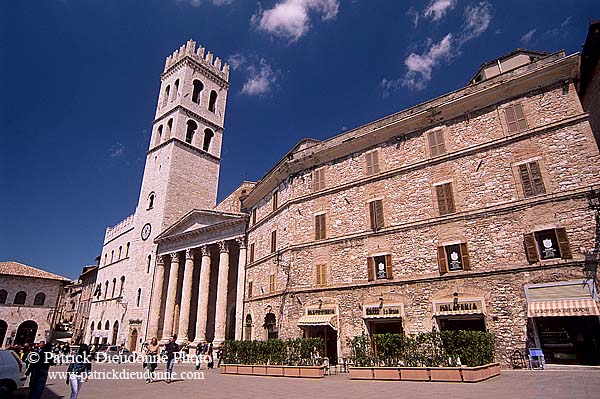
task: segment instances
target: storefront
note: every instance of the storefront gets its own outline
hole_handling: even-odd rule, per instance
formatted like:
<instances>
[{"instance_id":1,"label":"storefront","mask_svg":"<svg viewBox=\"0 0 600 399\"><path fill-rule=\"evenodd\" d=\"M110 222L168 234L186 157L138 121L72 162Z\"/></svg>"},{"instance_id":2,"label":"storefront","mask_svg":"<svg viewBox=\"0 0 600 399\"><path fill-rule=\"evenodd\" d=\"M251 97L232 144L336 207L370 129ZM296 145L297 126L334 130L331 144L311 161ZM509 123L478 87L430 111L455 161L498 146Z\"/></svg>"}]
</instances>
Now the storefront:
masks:
<instances>
[{"instance_id":1,"label":"storefront","mask_svg":"<svg viewBox=\"0 0 600 399\"><path fill-rule=\"evenodd\" d=\"M579 280L554 283L530 285L525 288L528 305L528 317L532 319L531 327L536 347L542 348L547 362L554 363L596 365L600 364L600 313L597 303L597 295L592 282Z\"/></svg>"},{"instance_id":2,"label":"storefront","mask_svg":"<svg viewBox=\"0 0 600 399\"><path fill-rule=\"evenodd\" d=\"M305 310L305 314L299 320L297 325L303 329L305 339L306 338L318 337L323 339L324 343L324 352L323 357L328 358L331 365L336 365L338 356L338 315L337 306L332 306L320 305L315 307L310 307Z\"/></svg>"},{"instance_id":3,"label":"storefront","mask_svg":"<svg viewBox=\"0 0 600 399\"><path fill-rule=\"evenodd\" d=\"M485 320L485 303L483 298L460 298L456 294L453 299L449 300L434 301L433 305L434 309L434 316L436 319L438 327L440 331L454 331L458 330L479 331L487 331Z\"/></svg>"},{"instance_id":4,"label":"storefront","mask_svg":"<svg viewBox=\"0 0 600 399\"><path fill-rule=\"evenodd\" d=\"M389 333L403 334L403 329L402 322L404 315L404 309L403 304L397 303L387 304L381 300L376 303L365 304L362 306L363 310L363 318L368 331L370 335Z\"/></svg>"}]
</instances>

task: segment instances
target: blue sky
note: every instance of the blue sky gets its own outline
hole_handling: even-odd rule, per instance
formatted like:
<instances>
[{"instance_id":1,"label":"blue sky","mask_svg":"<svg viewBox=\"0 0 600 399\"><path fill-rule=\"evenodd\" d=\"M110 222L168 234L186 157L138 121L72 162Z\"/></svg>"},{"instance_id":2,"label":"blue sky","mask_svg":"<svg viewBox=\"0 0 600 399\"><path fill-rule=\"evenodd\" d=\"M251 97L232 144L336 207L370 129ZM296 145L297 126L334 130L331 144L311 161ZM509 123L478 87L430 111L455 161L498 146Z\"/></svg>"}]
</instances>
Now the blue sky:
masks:
<instances>
[{"instance_id":1,"label":"blue sky","mask_svg":"<svg viewBox=\"0 0 600 399\"><path fill-rule=\"evenodd\" d=\"M91 264L100 252L105 228L132 213L136 205L165 57L191 37L232 65L222 156L219 198L223 198L243 180L258 180L302 137L325 138L464 86L482 63L520 47L551 52L563 49L569 54L580 51L591 19L600 19L599 1L492 1L438 0L418 2L383 0L148 0L143 2L124 0L22 0L3 3L0 15L0 116L3 123L0 148L0 260L14 260L74 278L84 265Z\"/></svg>"}]
</instances>

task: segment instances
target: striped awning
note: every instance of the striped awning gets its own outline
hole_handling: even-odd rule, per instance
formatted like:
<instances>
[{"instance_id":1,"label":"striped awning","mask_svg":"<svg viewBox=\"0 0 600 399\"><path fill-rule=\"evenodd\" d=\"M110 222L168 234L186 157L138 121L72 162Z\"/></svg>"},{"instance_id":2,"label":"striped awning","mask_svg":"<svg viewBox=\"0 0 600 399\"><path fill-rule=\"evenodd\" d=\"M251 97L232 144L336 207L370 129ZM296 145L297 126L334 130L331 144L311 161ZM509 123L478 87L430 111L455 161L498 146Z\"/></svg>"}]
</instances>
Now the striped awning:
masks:
<instances>
[{"instance_id":1,"label":"striped awning","mask_svg":"<svg viewBox=\"0 0 600 399\"><path fill-rule=\"evenodd\" d=\"M298 321L298 326L326 326L328 325L335 329L336 329L335 325L335 321L336 315L306 315L301 317Z\"/></svg>"},{"instance_id":2,"label":"striped awning","mask_svg":"<svg viewBox=\"0 0 600 399\"><path fill-rule=\"evenodd\" d=\"M529 302L528 307L528 317L545 317L568 316L600 316L600 312L596 302L594 299L570 299L568 300L540 301Z\"/></svg>"}]
</instances>

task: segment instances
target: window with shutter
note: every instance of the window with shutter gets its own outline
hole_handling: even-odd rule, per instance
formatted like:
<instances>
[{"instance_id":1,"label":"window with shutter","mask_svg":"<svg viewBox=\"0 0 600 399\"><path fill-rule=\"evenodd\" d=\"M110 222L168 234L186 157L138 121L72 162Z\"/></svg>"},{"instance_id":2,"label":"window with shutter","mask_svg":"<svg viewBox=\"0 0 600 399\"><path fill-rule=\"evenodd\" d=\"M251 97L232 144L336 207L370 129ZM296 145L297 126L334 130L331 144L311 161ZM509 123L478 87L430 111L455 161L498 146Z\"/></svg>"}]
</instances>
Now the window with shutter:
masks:
<instances>
[{"instance_id":1,"label":"window with shutter","mask_svg":"<svg viewBox=\"0 0 600 399\"><path fill-rule=\"evenodd\" d=\"M524 234L524 245L527 258L529 263L534 263L539 261L538 253L536 247L536 242L533 232L528 234Z\"/></svg>"},{"instance_id":2,"label":"window with shutter","mask_svg":"<svg viewBox=\"0 0 600 399\"><path fill-rule=\"evenodd\" d=\"M366 159L366 174L369 175L375 174L379 172L378 155L378 151L374 151L370 152L365 155Z\"/></svg>"},{"instance_id":3,"label":"window with shutter","mask_svg":"<svg viewBox=\"0 0 600 399\"><path fill-rule=\"evenodd\" d=\"M370 202L369 203L369 207L370 221L371 229L376 231L384 227L384 220L382 200L375 200Z\"/></svg>"},{"instance_id":4,"label":"window with shutter","mask_svg":"<svg viewBox=\"0 0 600 399\"><path fill-rule=\"evenodd\" d=\"M471 270L471 266L470 257L469 255L467 243L461 243L460 245L460 249L462 264L462 268L467 271Z\"/></svg>"},{"instance_id":5,"label":"window with shutter","mask_svg":"<svg viewBox=\"0 0 600 399\"><path fill-rule=\"evenodd\" d=\"M325 214L315 215L315 239L318 240L325 239L326 237L326 216Z\"/></svg>"},{"instance_id":6,"label":"window with shutter","mask_svg":"<svg viewBox=\"0 0 600 399\"><path fill-rule=\"evenodd\" d=\"M277 252L276 251L276 231L272 231L271 236L271 253Z\"/></svg>"},{"instance_id":7,"label":"window with shutter","mask_svg":"<svg viewBox=\"0 0 600 399\"><path fill-rule=\"evenodd\" d=\"M326 285L326 265L324 264L319 264L321 265L317 265L317 285L322 286L322 285Z\"/></svg>"},{"instance_id":8,"label":"window with shutter","mask_svg":"<svg viewBox=\"0 0 600 399\"><path fill-rule=\"evenodd\" d=\"M251 243L250 245L249 258L249 263L253 263L255 259L255 243Z\"/></svg>"},{"instance_id":9,"label":"window with shutter","mask_svg":"<svg viewBox=\"0 0 600 399\"><path fill-rule=\"evenodd\" d=\"M437 251L438 265L440 274L443 274L448 273L448 269L446 259L446 254L445 250L443 246L438 246Z\"/></svg>"},{"instance_id":10,"label":"window with shutter","mask_svg":"<svg viewBox=\"0 0 600 399\"><path fill-rule=\"evenodd\" d=\"M525 197L533 196L536 195L545 194L545 188L541 174L538 162L534 161L528 163L519 165L519 172L522 184L523 192Z\"/></svg>"},{"instance_id":11,"label":"window with shutter","mask_svg":"<svg viewBox=\"0 0 600 399\"><path fill-rule=\"evenodd\" d=\"M537 243L537 247L540 259L543 260L558 258L561 258L561 253L556 231L555 229L550 229L548 230L538 231L534 233L535 238Z\"/></svg>"},{"instance_id":12,"label":"window with shutter","mask_svg":"<svg viewBox=\"0 0 600 399\"><path fill-rule=\"evenodd\" d=\"M368 257L370 258L367 258L368 279L368 281L373 281L375 278L375 263L373 258L372 257Z\"/></svg>"},{"instance_id":13,"label":"window with shutter","mask_svg":"<svg viewBox=\"0 0 600 399\"><path fill-rule=\"evenodd\" d=\"M440 216L453 213L455 212L455 206L453 197L452 184L450 183L447 183L436 186L436 193L438 205L438 209Z\"/></svg>"},{"instance_id":14,"label":"window with shutter","mask_svg":"<svg viewBox=\"0 0 600 399\"><path fill-rule=\"evenodd\" d=\"M509 133L515 133L526 129L527 125L523 109L521 103L517 103L507 106L505 109L505 115Z\"/></svg>"},{"instance_id":15,"label":"window with shutter","mask_svg":"<svg viewBox=\"0 0 600 399\"><path fill-rule=\"evenodd\" d=\"M272 273L269 277L269 291L270 293L275 292L275 275L273 274Z\"/></svg>"},{"instance_id":16,"label":"window with shutter","mask_svg":"<svg viewBox=\"0 0 600 399\"><path fill-rule=\"evenodd\" d=\"M559 247L561 258L566 259L572 259L572 254L569 243L565 227L555 229Z\"/></svg>"},{"instance_id":17,"label":"window with shutter","mask_svg":"<svg viewBox=\"0 0 600 399\"><path fill-rule=\"evenodd\" d=\"M391 255L385 255L386 274L386 278L389 279L393 279L393 269L392 264Z\"/></svg>"},{"instance_id":18,"label":"window with shutter","mask_svg":"<svg viewBox=\"0 0 600 399\"><path fill-rule=\"evenodd\" d=\"M313 173L314 187L314 191L318 191L322 190L326 188L325 181L325 168L316 169Z\"/></svg>"},{"instance_id":19,"label":"window with shutter","mask_svg":"<svg viewBox=\"0 0 600 399\"><path fill-rule=\"evenodd\" d=\"M435 157L446 153L444 134L442 129L437 129L439 130L433 131L428 133L429 151L431 157Z\"/></svg>"}]
</instances>

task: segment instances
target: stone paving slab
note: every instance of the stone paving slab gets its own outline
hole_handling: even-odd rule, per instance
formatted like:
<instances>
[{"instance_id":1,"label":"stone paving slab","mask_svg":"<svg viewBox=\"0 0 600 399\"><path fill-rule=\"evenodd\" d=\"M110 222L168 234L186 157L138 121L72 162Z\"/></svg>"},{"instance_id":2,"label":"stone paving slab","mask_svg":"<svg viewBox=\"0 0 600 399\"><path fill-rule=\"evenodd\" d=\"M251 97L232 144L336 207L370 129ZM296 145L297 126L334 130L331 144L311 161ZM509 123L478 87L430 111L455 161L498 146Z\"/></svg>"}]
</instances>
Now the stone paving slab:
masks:
<instances>
[{"instance_id":1,"label":"stone paving slab","mask_svg":"<svg viewBox=\"0 0 600 399\"><path fill-rule=\"evenodd\" d=\"M535 371L519 370L503 370L502 375L483 382L473 384L459 383L412 382L396 381L366 381L348 380L348 374L328 376L323 379L296 379L292 378L221 375L219 370L204 370L204 380L182 380L167 384L164 380L147 384L143 380L91 380L85 383L79 396L79 399L109 397L114 396L124 398L164 399L213 397L226 398L257 398L272 397L313 399L342 398L372 398L389 399L397 397L416 399L429 399L441 397L445 399L502 399L517 398L596 399L600 398L600 370L580 369ZM48 399L68 398L70 391L64 380L49 380L43 398ZM115 365L110 367L94 365L94 371L143 371L139 365ZM191 365L177 364L174 370L180 372L191 372L195 371ZM17 398L22 399L27 397L27 388L18 393ZM54 367L50 371L65 371L66 367ZM164 366L160 366L158 371L164 371Z\"/></svg>"}]
</instances>

